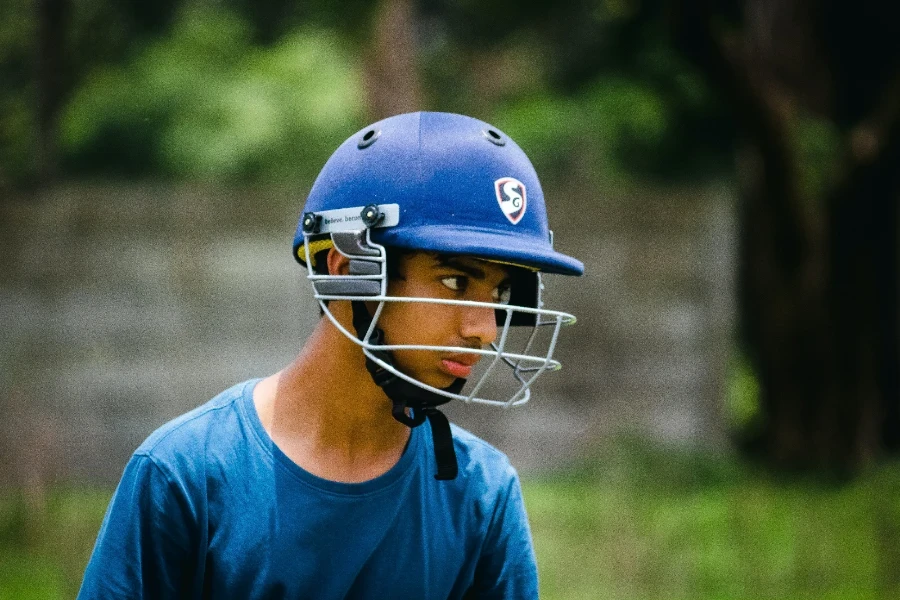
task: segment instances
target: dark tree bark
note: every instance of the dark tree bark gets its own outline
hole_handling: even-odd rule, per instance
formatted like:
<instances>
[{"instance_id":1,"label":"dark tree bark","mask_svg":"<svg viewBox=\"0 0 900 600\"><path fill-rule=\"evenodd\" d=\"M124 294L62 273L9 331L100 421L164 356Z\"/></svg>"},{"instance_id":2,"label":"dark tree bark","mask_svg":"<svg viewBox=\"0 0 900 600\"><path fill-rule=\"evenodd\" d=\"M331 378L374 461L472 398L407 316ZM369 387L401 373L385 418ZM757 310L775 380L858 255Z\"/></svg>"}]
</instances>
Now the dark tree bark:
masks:
<instances>
[{"instance_id":1,"label":"dark tree bark","mask_svg":"<svg viewBox=\"0 0 900 600\"><path fill-rule=\"evenodd\" d=\"M65 67L64 61L66 25L69 8L68 0L39 0L36 4L38 12L38 59L37 63L38 107L38 173L43 181L50 181L56 177L58 170L58 128L59 112L62 105Z\"/></svg>"},{"instance_id":2,"label":"dark tree bark","mask_svg":"<svg viewBox=\"0 0 900 600\"><path fill-rule=\"evenodd\" d=\"M365 67L365 81L370 116L373 120L422 109L422 94L417 59L415 36L415 13L413 0L380 0L373 25L373 34Z\"/></svg>"},{"instance_id":3,"label":"dark tree bark","mask_svg":"<svg viewBox=\"0 0 900 600\"><path fill-rule=\"evenodd\" d=\"M868 63L874 60L897 66L900 53L897 36L868 43L873 53L861 53L846 37L856 35L887 35L878 21L894 16L875 9L866 16L874 26L840 33L842 13L859 10L823 0L757 0L744 2L742 23L729 32L715 27L724 21L717 4L708 0L675 0L670 7L676 46L697 65L731 108L743 134L737 150L742 201L739 291L742 337L761 382L764 421L752 446L772 463L789 468L818 468L849 472L888 452L900 451L898 282L897 203L900 192L900 76L897 69L882 69L874 75L883 79L857 88L852 98L846 92L858 69L873 74ZM797 187L798 159L787 140L801 113L831 119L841 131L846 145L839 184L824 198L805 199Z\"/></svg>"}]
</instances>

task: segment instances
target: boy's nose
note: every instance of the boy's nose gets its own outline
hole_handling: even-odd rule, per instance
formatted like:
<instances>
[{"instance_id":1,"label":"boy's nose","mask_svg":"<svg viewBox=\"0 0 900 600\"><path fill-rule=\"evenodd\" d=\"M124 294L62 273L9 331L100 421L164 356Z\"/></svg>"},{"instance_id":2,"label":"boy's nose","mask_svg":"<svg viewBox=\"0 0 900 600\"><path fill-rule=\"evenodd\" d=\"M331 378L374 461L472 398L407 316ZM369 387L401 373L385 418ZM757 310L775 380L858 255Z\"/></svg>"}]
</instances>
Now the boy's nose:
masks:
<instances>
[{"instance_id":1,"label":"boy's nose","mask_svg":"<svg viewBox=\"0 0 900 600\"><path fill-rule=\"evenodd\" d=\"M461 307L463 312L461 322L461 328L460 333L463 338L470 342L477 341L481 349L496 340L497 334L497 324L495 310L489 307L469 307Z\"/></svg>"}]
</instances>

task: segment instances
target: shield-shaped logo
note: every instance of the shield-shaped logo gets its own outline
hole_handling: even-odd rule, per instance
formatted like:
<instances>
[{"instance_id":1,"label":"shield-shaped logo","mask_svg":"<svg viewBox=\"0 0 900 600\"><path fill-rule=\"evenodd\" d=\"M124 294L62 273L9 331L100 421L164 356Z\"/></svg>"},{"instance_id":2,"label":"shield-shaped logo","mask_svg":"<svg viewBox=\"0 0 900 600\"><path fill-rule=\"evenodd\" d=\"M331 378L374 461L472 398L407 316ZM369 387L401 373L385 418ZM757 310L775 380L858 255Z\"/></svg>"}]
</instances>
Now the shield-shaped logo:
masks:
<instances>
[{"instance_id":1,"label":"shield-shaped logo","mask_svg":"<svg viewBox=\"0 0 900 600\"><path fill-rule=\"evenodd\" d=\"M495 181L495 190L497 199L500 207L507 219L513 224L517 224L525 214L527 202L527 198L525 185L517 179L510 177L505 177Z\"/></svg>"}]
</instances>

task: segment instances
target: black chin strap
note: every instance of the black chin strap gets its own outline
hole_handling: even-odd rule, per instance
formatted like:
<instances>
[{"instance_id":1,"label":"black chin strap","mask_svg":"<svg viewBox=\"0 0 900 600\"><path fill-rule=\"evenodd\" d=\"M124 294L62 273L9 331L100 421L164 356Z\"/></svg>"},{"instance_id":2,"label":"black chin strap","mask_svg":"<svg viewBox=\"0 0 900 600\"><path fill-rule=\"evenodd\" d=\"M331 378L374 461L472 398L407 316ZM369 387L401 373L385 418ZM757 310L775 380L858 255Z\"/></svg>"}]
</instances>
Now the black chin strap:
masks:
<instances>
[{"instance_id":1,"label":"black chin strap","mask_svg":"<svg viewBox=\"0 0 900 600\"><path fill-rule=\"evenodd\" d=\"M422 424L427 418L431 427L437 468L436 480L451 480L457 478L458 466L449 421L436 407L449 401L450 399L412 384L379 365L366 355L366 367L373 380L392 401L392 415L398 421L412 428ZM371 325L372 319L364 303L360 301L352 301L353 324L359 338L362 341ZM383 330L375 328L369 341L371 345L378 346L384 343ZM393 360L389 352L384 350L375 350L371 352L386 364L393 365ZM458 377L445 391L458 394L467 380ZM410 415L406 410L411 408Z\"/></svg>"}]
</instances>

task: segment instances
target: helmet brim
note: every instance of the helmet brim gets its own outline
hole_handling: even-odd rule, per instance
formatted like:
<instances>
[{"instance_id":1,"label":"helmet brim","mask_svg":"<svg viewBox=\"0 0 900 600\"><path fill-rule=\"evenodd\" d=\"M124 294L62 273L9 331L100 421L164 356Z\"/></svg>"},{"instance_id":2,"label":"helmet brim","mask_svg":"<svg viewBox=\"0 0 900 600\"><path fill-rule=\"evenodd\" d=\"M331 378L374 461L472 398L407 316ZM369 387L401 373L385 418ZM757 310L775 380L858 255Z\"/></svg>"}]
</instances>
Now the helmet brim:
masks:
<instances>
[{"instance_id":1,"label":"helmet brim","mask_svg":"<svg viewBox=\"0 0 900 600\"><path fill-rule=\"evenodd\" d=\"M583 262L554 250L548 241L525 238L515 230L506 231L482 229L476 226L436 226L422 225L372 230L372 240L379 244L412 250L467 256L533 269L546 273L580 276L584 273Z\"/></svg>"}]
</instances>

